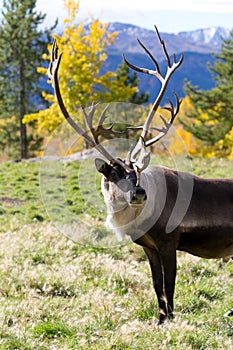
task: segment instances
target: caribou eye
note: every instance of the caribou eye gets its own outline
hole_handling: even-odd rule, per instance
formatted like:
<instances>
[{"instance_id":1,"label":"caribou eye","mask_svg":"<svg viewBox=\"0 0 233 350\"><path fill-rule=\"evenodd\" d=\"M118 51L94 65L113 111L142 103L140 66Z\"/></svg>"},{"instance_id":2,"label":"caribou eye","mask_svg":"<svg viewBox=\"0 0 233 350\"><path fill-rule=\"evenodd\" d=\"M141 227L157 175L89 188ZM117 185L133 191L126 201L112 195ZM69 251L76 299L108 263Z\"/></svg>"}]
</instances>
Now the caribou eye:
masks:
<instances>
[{"instance_id":1,"label":"caribou eye","mask_svg":"<svg viewBox=\"0 0 233 350\"><path fill-rule=\"evenodd\" d=\"M123 177L120 173L119 175L119 172L114 169L111 171L110 177L109 175L109 180L114 183L117 183L119 180L120 179Z\"/></svg>"}]
</instances>

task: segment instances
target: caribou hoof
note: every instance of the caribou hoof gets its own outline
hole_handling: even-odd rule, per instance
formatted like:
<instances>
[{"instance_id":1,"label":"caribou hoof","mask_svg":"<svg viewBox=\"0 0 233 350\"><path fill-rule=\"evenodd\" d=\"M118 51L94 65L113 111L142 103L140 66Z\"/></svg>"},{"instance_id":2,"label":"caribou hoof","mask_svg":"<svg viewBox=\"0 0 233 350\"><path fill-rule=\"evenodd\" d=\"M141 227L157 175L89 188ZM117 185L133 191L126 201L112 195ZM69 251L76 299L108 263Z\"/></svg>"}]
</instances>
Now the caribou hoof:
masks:
<instances>
[{"instance_id":1,"label":"caribou hoof","mask_svg":"<svg viewBox=\"0 0 233 350\"><path fill-rule=\"evenodd\" d=\"M173 320L174 317L173 314L166 315L162 314L159 314L159 316L158 320L156 324L158 326L162 326L160 325L164 324L165 321L169 321Z\"/></svg>"},{"instance_id":2,"label":"caribou hoof","mask_svg":"<svg viewBox=\"0 0 233 350\"><path fill-rule=\"evenodd\" d=\"M233 317L233 307L231 310L227 312L225 316L231 317L232 315Z\"/></svg>"},{"instance_id":3,"label":"caribou hoof","mask_svg":"<svg viewBox=\"0 0 233 350\"><path fill-rule=\"evenodd\" d=\"M167 318L167 316L163 315L159 315L158 322L157 320L156 326L160 326L164 323Z\"/></svg>"}]
</instances>

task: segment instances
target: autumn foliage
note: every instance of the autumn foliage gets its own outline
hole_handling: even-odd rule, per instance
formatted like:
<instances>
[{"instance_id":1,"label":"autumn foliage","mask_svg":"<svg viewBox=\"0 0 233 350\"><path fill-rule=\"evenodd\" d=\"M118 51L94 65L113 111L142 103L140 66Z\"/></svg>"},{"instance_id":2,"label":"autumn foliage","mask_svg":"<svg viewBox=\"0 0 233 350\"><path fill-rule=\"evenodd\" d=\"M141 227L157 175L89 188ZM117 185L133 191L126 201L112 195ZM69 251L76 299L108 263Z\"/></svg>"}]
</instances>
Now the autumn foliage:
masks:
<instances>
[{"instance_id":1,"label":"autumn foliage","mask_svg":"<svg viewBox=\"0 0 233 350\"><path fill-rule=\"evenodd\" d=\"M65 21L65 29L61 36L55 35L59 48L63 53L59 73L59 82L62 95L66 106L71 116L76 115L80 106L86 107L95 102L126 101L137 92L137 87L127 86L125 83L127 76L117 77L116 72L108 72L101 75L101 68L103 63L107 58L107 54L106 49L113 43L117 33L109 33L107 30L107 24L103 24L98 20L90 18L90 23L88 27L81 23L75 25L75 16L78 10L79 1L65 1L65 7L67 8L69 16ZM40 111L36 113L25 116L24 121L26 123L36 120L37 131L45 136L51 134L64 119L55 100L54 95L43 92L44 99L51 104L49 108ZM47 68L37 68L41 74L47 74ZM46 54L42 57L48 61L51 56ZM51 52L51 46L50 44L47 51Z\"/></svg>"},{"instance_id":2,"label":"autumn foliage","mask_svg":"<svg viewBox=\"0 0 233 350\"><path fill-rule=\"evenodd\" d=\"M80 106L87 107L93 103L102 102L132 102L138 91L137 84L128 84L128 74L120 74L112 71L102 74L100 69L107 58L107 48L114 43L117 33L109 33L106 25L90 16L90 24L86 27L83 22L76 24L76 14L79 8L79 1L71 0L65 0L64 5L68 12L68 17L64 22L65 27L61 36L53 34L57 41L59 48L63 53L59 73L59 82L62 95L66 106L70 114L79 123L83 124L83 115L79 112ZM232 88L228 89L232 84L232 74L225 74L226 69L230 64L228 48L232 48L232 40L230 39L223 44L222 52L219 57L221 61L212 69L214 73L219 73L215 89L208 92L200 91L195 92L188 83L186 89L187 95L184 99L172 132L167 137L169 144L168 148L174 154L188 153L192 155L201 155L207 157L232 157L233 147L232 102ZM24 123L33 123L35 134L45 137L51 135L64 120L56 101L53 93L43 92L43 96L49 107L24 117ZM127 123L131 124L141 122L140 118L133 120L134 115L122 116ZM52 43L48 47L48 53L42 56L49 66L50 55ZM47 68L39 67L38 72L47 76ZM163 111L166 118L170 117ZM226 81L221 80L226 76ZM160 119L156 119L155 123Z\"/></svg>"}]
</instances>

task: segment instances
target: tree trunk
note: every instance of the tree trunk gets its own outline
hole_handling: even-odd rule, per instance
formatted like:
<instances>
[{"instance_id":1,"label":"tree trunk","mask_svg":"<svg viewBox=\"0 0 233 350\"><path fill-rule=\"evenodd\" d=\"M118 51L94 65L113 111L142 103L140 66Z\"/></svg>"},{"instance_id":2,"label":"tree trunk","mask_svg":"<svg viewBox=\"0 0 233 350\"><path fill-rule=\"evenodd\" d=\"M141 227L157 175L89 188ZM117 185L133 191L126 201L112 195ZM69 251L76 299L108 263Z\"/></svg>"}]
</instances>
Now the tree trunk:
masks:
<instances>
[{"instance_id":1,"label":"tree trunk","mask_svg":"<svg viewBox=\"0 0 233 350\"><path fill-rule=\"evenodd\" d=\"M28 150L27 143L27 131L26 126L27 125L23 124L23 117L24 117L26 113L25 98L25 91L24 72L24 63L22 60L20 67L20 149L21 159L26 159L27 157L27 148Z\"/></svg>"},{"instance_id":2,"label":"tree trunk","mask_svg":"<svg viewBox=\"0 0 233 350\"><path fill-rule=\"evenodd\" d=\"M26 159L27 157L27 134L26 125L22 123L22 119L20 116L20 149L21 159Z\"/></svg>"}]
</instances>

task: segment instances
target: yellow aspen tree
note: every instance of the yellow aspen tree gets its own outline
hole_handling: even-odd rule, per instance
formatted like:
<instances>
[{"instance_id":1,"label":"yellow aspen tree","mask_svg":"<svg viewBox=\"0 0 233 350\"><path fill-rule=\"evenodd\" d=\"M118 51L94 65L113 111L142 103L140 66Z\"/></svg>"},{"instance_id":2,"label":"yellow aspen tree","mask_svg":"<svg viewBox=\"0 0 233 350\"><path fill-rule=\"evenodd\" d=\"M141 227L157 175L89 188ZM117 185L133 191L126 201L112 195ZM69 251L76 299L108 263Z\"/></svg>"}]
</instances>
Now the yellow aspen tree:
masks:
<instances>
[{"instance_id":1,"label":"yellow aspen tree","mask_svg":"<svg viewBox=\"0 0 233 350\"><path fill-rule=\"evenodd\" d=\"M111 102L128 101L133 94L137 91L137 87L133 87L125 85L127 77L117 78L116 72L108 72L101 75L101 69L102 65L107 58L106 48L113 44L117 33L109 33L107 30L107 24L103 24L98 20L91 18L89 26L85 26L82 22L78 24L75 23L76 14L79 8L79 1L71 0L65 0L64 5L68 12L68 18L64 21L65 25L65 29L61 36L54 34L53 36L57 41L59 50L63 52L61 63L59 70L59 82L62 95L66 106L72 116L76 115L80 106L87 107L92 103L101 102ZM45 136L50 134L64 119L61 114L58 106L53 95L43 92L44 99L50 103L50 107L33 114L28 115L24 118L24 122L27 123L32 121L36 122L37 128L37 133L41 133ZM37 68L43 74L47 74L47 69L43 68ZM44 54L43 57L46 61L50 59L50 55ZM51 46L50 44L47 51L51 52Z\"/></svg>"}]
</instances>

